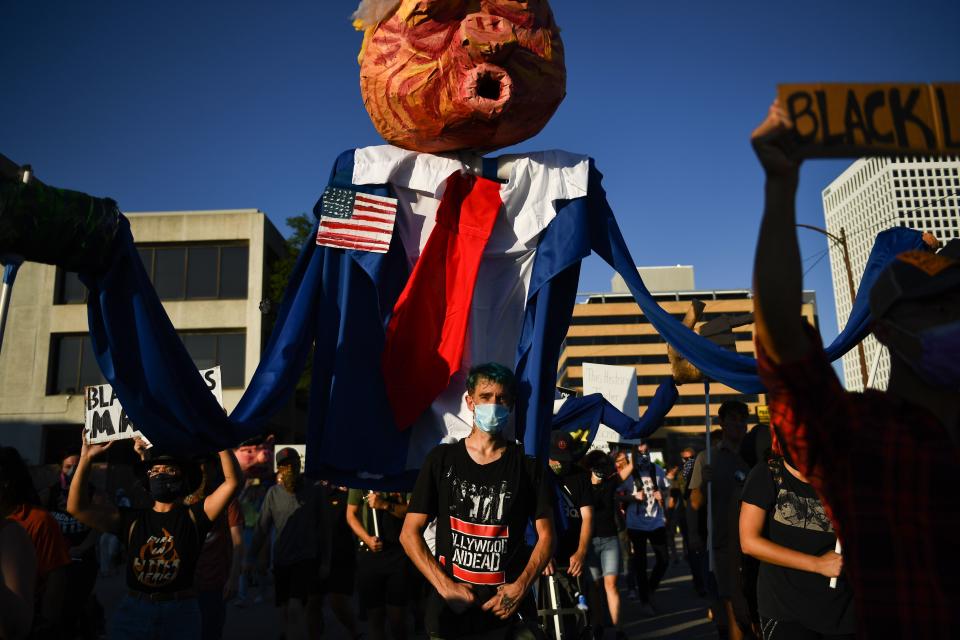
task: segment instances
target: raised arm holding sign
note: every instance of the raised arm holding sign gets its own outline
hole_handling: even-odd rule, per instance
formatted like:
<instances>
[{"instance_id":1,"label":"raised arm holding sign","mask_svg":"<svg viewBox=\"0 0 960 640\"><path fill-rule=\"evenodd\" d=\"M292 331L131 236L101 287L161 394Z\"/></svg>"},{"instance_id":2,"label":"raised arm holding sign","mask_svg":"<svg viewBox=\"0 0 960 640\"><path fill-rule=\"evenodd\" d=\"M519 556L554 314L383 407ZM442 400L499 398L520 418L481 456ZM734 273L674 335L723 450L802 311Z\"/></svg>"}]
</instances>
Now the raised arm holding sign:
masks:
<instances>
[{"instance_id":1,"label":"raised arm holding sign","mask_svg":"<svg viewBox=\"0 0 960 640\"><path fill-rule=\"evenodd\" d=\"M960 502L951 475L960 459L960 243L954 239L938 253L923 248L898 253L874 282L869 294L873 333L891 352L891 375L887 392L846 393L828 362L815 329L805 324L801 315L802 266L795 228L795 198L800 166L797 151L802 143L784 106L775 102L751 141L766 174L765 203L754 267L754 292L759 373L768 391L771 425L781 433L783 449L822 500L834 529L844 537L843 568L854 592L858 634L867 637L948 637L960 626L960 588L954 570L960 563L960 551L952 538ZM909 481L897 482L905 459L912 461Z\"/></svg>"}]
</instances>

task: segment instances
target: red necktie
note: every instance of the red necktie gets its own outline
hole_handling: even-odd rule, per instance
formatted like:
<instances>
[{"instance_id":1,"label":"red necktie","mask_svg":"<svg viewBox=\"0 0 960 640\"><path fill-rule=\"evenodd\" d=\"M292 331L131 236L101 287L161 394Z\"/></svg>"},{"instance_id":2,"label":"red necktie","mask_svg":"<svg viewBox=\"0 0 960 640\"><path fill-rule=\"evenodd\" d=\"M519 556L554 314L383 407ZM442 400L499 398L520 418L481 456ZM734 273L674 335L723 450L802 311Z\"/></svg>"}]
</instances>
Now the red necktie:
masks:
<instances>
[{"instance_id":1,"label":"red necktie","mask_svg":"<svg viewBox=\"0 0 960 640\"><path fill-rule=\"evenodd\" d=\"M447 386L452 375L460 369L470 314L473 292L483 252L502 204L499 183L485 178L462 174L458 171L448 178L436 217L436 223L405 287L396 302L386 332L386 339L381 364L387 394L397 426L401 431L409 428Z\"/></svg>"}]
</instances>

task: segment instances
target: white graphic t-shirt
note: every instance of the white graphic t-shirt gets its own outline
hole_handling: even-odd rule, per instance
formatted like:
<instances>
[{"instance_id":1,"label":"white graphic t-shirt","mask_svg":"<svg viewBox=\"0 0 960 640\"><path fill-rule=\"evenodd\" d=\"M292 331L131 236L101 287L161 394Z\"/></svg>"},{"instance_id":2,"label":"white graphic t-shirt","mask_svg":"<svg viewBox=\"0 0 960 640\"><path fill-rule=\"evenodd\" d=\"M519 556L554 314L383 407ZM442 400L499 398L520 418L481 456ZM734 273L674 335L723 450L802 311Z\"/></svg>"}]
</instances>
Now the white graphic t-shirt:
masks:
<instances>
[{"instance_id":1,"label":"white graphic t-shirt","mask_svg":"<svg viewBox=\"0 0 960 640\"><path fill-rule=\"evenodd\" d=\"M665 506L664 502L668 497L669 483L666 479L663 469L651 462L635 468L634 472L620 487L619 492L633 495L640 491L644 493L644 500L627 503L626 516L627 528L642 531L652 531L665 526ZM661 500L656 500L655 491L660 491ZM654 484L654 474L657 480Z\"/></svg>"}]
</instances>

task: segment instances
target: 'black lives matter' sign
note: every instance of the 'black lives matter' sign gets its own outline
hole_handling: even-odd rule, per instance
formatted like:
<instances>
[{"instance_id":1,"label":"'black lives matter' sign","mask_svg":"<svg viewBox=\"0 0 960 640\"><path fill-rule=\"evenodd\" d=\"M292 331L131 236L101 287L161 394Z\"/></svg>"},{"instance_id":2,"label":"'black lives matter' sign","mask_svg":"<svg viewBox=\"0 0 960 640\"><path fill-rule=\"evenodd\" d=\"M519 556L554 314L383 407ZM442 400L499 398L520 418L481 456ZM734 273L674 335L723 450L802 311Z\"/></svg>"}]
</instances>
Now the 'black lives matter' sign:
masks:
<instances>
[{"instance_id":1,"label":"'black lives matter' sign","mask_svg":"<svg viewBox=\"0 0 960 640\"><path fill-rule=\"evenodd\" d=\"M144 436L135 427L121 405L111 385L104 384L85 387L85 420L84 433L88 441L93 444ZM220 366L200 371L206 385L222 407L223 403Z\"/></svg>"},{"instance_id":2,"label":"'black lives matter' sign","mask_svg":"<svg viewBox=\"0 0 960 640\"><path fill-rule=\"evenodd\" d=\"M960 83L917 84L853 84L825 83L821 84L785 84L778 87L779 100L795 124L801 143L797 154L802 157L843 157L909 155L943 155L960 153Z\"/></svg>"}]
</instances>

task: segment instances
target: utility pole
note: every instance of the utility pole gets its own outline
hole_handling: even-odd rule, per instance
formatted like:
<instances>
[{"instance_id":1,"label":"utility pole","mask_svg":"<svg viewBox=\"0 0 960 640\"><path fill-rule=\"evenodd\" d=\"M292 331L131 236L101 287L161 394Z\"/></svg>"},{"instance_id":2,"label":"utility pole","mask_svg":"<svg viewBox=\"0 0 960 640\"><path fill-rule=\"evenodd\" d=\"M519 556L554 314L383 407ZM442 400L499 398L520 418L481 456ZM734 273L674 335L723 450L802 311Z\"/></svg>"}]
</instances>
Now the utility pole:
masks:
<instances>
[{"instance_id":1,"label":"utility pole","mask_svg":"<svg viewBox=\"0 0 960 640\"><path fill-rule=\"evenodd\" d=\"M856 288L852 272L845 229L841 227L839 237L821 228L810 225L797 223L796 226L812 230L825 235L829 239L840 245L850 293L851 311L856 297ZM869 378L864 347L862 341L857 344L863 389L866 390Z\"/></svg>"}]
</instances>

